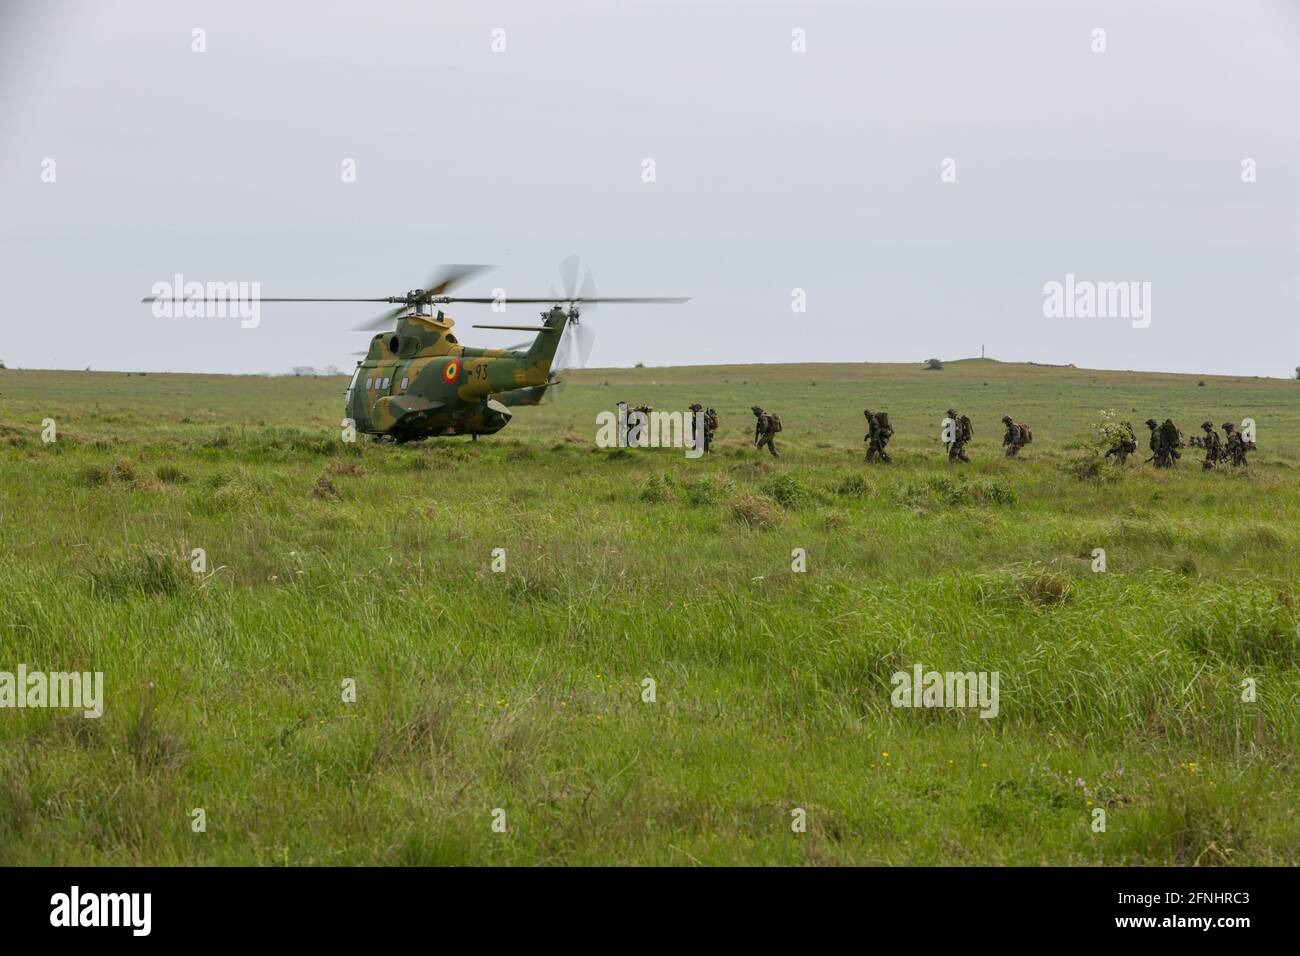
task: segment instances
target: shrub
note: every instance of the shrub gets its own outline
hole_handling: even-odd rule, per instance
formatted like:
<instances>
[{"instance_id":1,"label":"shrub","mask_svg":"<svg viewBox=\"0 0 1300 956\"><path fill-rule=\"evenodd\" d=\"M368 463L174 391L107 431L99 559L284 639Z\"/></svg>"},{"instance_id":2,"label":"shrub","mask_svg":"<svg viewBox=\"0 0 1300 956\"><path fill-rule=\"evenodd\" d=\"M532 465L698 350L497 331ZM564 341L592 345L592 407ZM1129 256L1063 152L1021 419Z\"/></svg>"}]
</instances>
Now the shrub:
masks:
<instances>
[{"instance_id":1,"label":"shrub","mask_svg":"<svg viewBox=\"0 0 1300 956\"><path fill-rule=\"evenodd\" d=\"M863 475L855 473L850 473L841 480L836 489L838 495L851 498L859 498L868 496L871 490L870 484Z\"/></svg>"},{"instance_id":2,"label":"shrub","mask_svg":"<svg viewBox=\"0 0 1300 956\"><path fill-rule=\"evenodd\" d=\"M723 488L718 482L709 477L702 477L686 482L683 487L688 501L692 506L704 506L718 503L723 498Z\"/></svg>"},{"instance_id":3,"label":"shrub","mask_svg":"<svg viewBox=\"0 0 1300 956\"><path fill-rule=\"evenodd\" d=\"M162 464L156 468L155 473L158 479L167 484L182 484L188 481L188 476L177 466L170 464Z\"/></svg>"},{"instance_id":4,"label":"shrub","mask_svg":"<svg viewBox=\"0 0 1300 956\"><path fill-rule=\"evenodd\" d=\"M91 571L90 578L92 590L96 595L115 600L123 599L136 595L172 595L180 590L185 581L177 561L155 551L143 551L132 557L111 557L105 560L102 566Z\"/></svg>"},{"instance_id":5,"label":"shrub","mask_svg":"<svg viewBox=\"0 0 1300 956\"><path fill-rule=\"evenodd\" d=\"M331 479L328 475L323 474L317 479L311 493L316 497L325 500L341 500L341 496L335 487Z\"/></svg>"},{"instance_id":6,"label":"shrub","mask_svg":"<svg viewBox=\"0 0 1300 956\"><path fill-rule=\"evenodd\" d=\"M784 509L777 503L766 497L743 493L732 500L729 510L732 518L738 522L752 528L764 528L778 525L784 520L785 514Z\"/></svg>"},{"instance_id":7,"label":"shrub","mask_svg":"<svg viewBox=\"0 0 1300 956\"><path fill-rule=\"evenodd\" d=\"M657 472L648 476L643 483L639 496L642 501L651 502L662 502L670 500L674 494L674 488L672 480L666 473Z\"/></svg>"},{"instance_id":8,"label":"shrub","mask_svg":"<svg viewBox=\"0 0 1300 956\"><path fill-rule=\"evenodd\" d=\"M771 478L764 485L764 492L784 508L797 508L806 503L810 496L810 490L796 477L790 473L782 473Z\"/></svg>"}]
</instances>

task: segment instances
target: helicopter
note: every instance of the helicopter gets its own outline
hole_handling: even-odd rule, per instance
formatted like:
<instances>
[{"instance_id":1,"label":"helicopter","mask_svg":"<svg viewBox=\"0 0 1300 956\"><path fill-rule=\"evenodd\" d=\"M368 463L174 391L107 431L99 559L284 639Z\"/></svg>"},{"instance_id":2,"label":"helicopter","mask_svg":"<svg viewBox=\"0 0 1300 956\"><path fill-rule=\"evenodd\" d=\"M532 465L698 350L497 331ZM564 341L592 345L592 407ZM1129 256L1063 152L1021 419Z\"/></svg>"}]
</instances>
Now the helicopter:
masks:
<instances>
[{"instance_id":1,"label":"helicopter","mask_svg":"<svg viewBox=\"0 0 1300 956\"><path fill-rule=\"evenodd\" d=\"M583 323L582 310L600 303L679 304L689 300L683 297L597 297L588 271L581 290L577 290L578 260L571 256L561 266L564 295L544 297L458 297L447 294L464 280L490 267L473 265L450 265L437 268L424 286L402 295L378 298L265 298L261 302L381 302L396 306L355 330L387 329L374 336L363 358L357 363L345 392L344 417L361 433L401 443L439 436L496 434L514 417L510 406L539 404L546 391L559 383L554 369L556 356L576 347L584 365L593 340L590 328ZM472 328L534 332L534 339L505 349L462 346L452 331L455 322L438 307L450 303L477 304L550 304L536 326L476 324Z\"/></svg>"}]
</instances>

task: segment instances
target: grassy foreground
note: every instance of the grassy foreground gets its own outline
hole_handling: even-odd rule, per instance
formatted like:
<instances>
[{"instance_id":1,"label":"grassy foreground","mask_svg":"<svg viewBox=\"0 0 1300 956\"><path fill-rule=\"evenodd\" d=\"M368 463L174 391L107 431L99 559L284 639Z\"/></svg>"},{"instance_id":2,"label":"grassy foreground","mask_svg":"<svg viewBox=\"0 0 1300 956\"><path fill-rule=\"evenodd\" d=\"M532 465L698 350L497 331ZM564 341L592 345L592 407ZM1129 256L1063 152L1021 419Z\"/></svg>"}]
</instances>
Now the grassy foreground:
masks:
<instances>
[{"instance_id":1,"label":"grassy foreground","mask_svg":"<svg viewBox=\"0 0 1300 956\"><path fill-rule=\"evenodd\" d=\"M1300 581L1300 382L1106 372L968 361L938 371L862 364L574 372L556 403L522 410L498 437L394 446L339 441L343 380L0 370L0 669L103 670L106 713L98 720L51 709L0 709L0 864L839 864L1300 864ZM1204 420L1256 419L1261 449L1247 472L1202 472L1189 448L1178 471L1077 467L1076 438L1106 408L1139 422L1171 415L1188 435ZM679 451L595 449L595 414L622 399L667 410L698 400L718 407L723 426L712 458L690 462ZM1000 713L890 707L891 675L918 663L931 670L1000 672ZM955 470L942 459L938 419L950 403L975 418L974 464ZM895 465L863 465L863 407L891 411ZM782 415L779 461L750 448L753 402ZM1035 427L1024 460L1004 461L998 448L1004 411ZM807 549L807 573L791 572L793 548ZM58 441L41 443L44 418L56 420ZM1093 549L1105 548L1107 571L1093 572ZM195 548L206 551L207 571L190 570ZM495 548L506 549L506 571L491 570Z\"/></svg>"}]
</instances>

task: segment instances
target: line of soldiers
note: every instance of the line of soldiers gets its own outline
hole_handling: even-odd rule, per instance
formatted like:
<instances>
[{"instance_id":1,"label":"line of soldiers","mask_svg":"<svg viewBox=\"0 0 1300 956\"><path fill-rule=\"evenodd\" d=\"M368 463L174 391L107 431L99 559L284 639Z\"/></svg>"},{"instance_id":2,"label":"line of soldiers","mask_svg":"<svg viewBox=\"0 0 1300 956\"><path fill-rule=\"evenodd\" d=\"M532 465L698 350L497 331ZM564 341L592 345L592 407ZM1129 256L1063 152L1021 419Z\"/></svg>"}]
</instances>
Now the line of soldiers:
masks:
<instances>
[{"instance_id":1,"label":"line of soldiers","mask_svg":"<svg viewBox=\"0 0 1300 956\"><path fill-rule=\"evenodd\" d=\"M1201 448L1206 452L1201 467L1207 471L1222 462L1230 462L1233 467L1242 467L1247 465L1246 453L1256 448L1255 442L1247 440L1231 421L1222 424L1227 439L1221 438L1214 428L1212 421L1204 421L1201 426L1205 437L1192 436L1185 446L1180 433L1170 418L1159 424L1155 419L1149 419L1145 422L1151 433L1149 443L1152 455L1146 460L1158 468L1172 468L1182 456L1178 449L1187 446ZM1117 453L1117 460L1122 463L1128 455ZM1125 421L1128 432L1132 436L1132 427ZM1116 450L1113 446L1106 454L1110 455Z\"/></svg>"},{"instance_id":2,"label":"line of soldiers","mask_svg":"<svg viewBox=\"0 0 1300 956\"><path fill-rule=\"evenodd\" d=\"M1173 467L1181 457L1180 448L1189 446L1205 449L1202 467L1207 470L1222 462L1230 462L1234 468L1247 465L1246 454L1257 446L1230 422L1222 424L1226 438L1221 438L1210 421L1202 422L1203 437L1194 436L1186 443L1170 418L1161 423L1149 418L1145 423L1150 431L1149 446L1153 454L1146 460L1159 468ZM887 447L895 432L887 412L865 409L868 430L863 440L867 445L866 462L892 463ZM973 426L970 417L948 408L943 422L945 447L949 463L970 462L964 447L973 439ZM783 429L780 417L755 404L750 408L755 417L754 443L756 448L767 447L772 456L779 456L774 437ZM1000 420L1005 427L1002 444L1006 458L1014 458L1033 440L1033 429L1005 414ZM695 434L697 417L703 411L703 451L711 451L714 435L719 426L719 418L715 409L697 402L691 404L693 437L697 443L701 436ZM1121 431L1104 454L1122 464L1138 449L1137 437L1130 422L1120 422ZM647 404L632 409L649 416L653 410Z\"/></svg>"}]
</instances>

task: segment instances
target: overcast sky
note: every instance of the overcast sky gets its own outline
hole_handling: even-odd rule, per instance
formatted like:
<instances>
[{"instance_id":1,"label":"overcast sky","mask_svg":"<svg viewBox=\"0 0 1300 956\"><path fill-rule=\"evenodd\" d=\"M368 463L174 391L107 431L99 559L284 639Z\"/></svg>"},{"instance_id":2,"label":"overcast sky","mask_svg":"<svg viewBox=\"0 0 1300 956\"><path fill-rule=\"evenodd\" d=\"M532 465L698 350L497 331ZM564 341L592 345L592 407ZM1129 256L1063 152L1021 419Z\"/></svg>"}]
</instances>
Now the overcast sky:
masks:
<instances>
[{"instance_id":1,"label":"overcast sky","mask_svg":"<svg viewBox=\"0 0 1300 956\"><path fill-rule=\"evenodd\" d=\"M592 365L951 359L976 355L1100 367L1288 376L1300 362L1300 1L1280 0L769 2L242 2L0 2L0 357L11 366L245 372L351 364L368 337L348 328L380 311L364 305L264 305L255 330L232 319L158 319L138 299L178 271L188 279L260 281L263 296L389 296L419 285L437 262L497 263L464 294L548 295L564 255L580 254L604 294L692 295L686 306L601 308ZM1081 280L1151 282L1150 327L1136 329L1128 318L1045 318L1043 285L1070 274ZM453 310L464 343L506 345L519 335L468 330L470 323L504 320L479 306ZM792 312L793 289L806 289L807 312ZM532 310L516 305L504 319L528 324ZM1243 183L1243 160L1253 160L1257 181ZM956 182L943 182L944 160L955 160ZM643 160L654 159L655 182L643 182ZM342 181L346 159L355 160L356 182ZM806 31L806 52L795 52L794 30Z\"/></svg>"}]
</instances>

